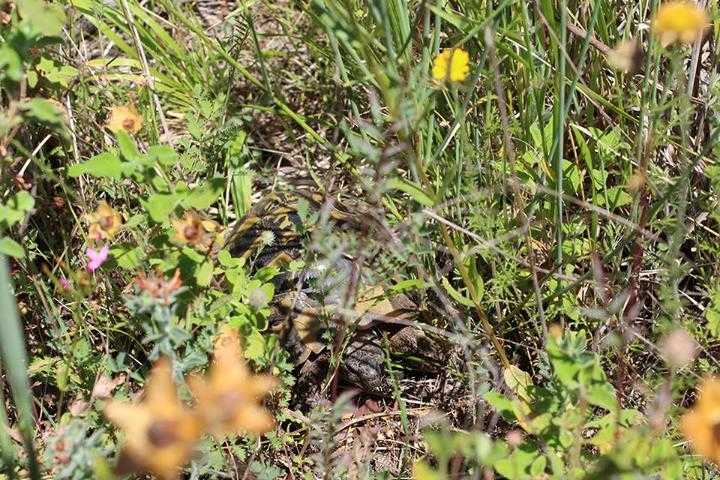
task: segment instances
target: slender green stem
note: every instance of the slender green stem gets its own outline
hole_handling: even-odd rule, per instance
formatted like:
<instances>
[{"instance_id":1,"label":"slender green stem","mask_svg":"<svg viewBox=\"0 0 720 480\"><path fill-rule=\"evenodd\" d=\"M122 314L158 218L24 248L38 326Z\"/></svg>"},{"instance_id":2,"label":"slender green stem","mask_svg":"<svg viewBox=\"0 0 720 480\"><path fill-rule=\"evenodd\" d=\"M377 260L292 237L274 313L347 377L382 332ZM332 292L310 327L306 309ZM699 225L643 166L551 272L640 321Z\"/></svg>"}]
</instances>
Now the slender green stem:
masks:
<instances>
[{"instance_id":1,"label":"slender green stem","mask_svg":"<svg viewBox=\"0 0 720 480\"><path fill-rule=\"evenodd\" d=\"M2 375L2 368L0 368L0 461L2 461L5 467L10 480L15 480L17 477L15 473L15 468L17 461L17 454L13 444L7 432L9 427L7 415L5 409L4 382ZM0 367L2 367L2 363L0 363Z\"/></svg>"},{"instance_id":2,"label":"slender green stem","mask_svg":"<svg viewBox=\"0 0 720 480\"><path fill-rule=\"evenodd\" d=\"M556 201L556 265L558 269L562 270L563 258L563 186L564 182L563 175L564 141L566 111L565 104L566 49L567 45L567 0L560 0L560 33L557 54L558 67L557 72L557 81L556 125L554 130L556 146L554 159L555 163ZM558 281L559 288L562 281Z\"/></svg>"},{"instance_id":3,"label":"slender green stem","mask_svg":"<svg viewBox=\"0 0 720 480\"><path fill-rule=\"evenodd\" d=\"M8 381L12 390L13 397L17 412L19 430L23 438L23 443L26 453L31 480L40 480L41 476L34 445L34 434L31 392L30 386L26 375L27 369L27 359L21 323L17 311L6 258L0 254L0 333L0 356L5 367Z\"/></svg>"}]
</instances>

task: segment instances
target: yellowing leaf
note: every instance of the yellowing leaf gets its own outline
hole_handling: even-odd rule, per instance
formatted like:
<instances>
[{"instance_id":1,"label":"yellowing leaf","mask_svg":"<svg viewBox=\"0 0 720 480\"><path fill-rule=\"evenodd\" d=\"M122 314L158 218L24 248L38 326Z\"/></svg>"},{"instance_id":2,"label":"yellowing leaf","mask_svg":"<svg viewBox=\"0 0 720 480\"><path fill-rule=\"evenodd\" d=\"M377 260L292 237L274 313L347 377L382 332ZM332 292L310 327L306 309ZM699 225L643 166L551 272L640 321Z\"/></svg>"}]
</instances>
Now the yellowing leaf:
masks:
<instances>
[{"instance_id":1,"label":"yellowing leaf","mask_svg":"<svg viewBox=\"0 0 720 480\"><path fill-rule=\"evenodd\" d=\"M413 480L443 480L443 476L438 472L434 470L423 460L419 460L414 464L413 469Z\"/></svg>"},{"instance_id":2,"label":"yellowing leaf","mask_svg":"<svg viewBox=\"0 0 720 480\"><path fill-rule=\"evenodd\" d=\"M528 390L533 384L530 375L514 365L511 365L503 370L503 376L506 384L518 397L526 403L531 403L531 397Z\"/></svg>"}]
</instances>

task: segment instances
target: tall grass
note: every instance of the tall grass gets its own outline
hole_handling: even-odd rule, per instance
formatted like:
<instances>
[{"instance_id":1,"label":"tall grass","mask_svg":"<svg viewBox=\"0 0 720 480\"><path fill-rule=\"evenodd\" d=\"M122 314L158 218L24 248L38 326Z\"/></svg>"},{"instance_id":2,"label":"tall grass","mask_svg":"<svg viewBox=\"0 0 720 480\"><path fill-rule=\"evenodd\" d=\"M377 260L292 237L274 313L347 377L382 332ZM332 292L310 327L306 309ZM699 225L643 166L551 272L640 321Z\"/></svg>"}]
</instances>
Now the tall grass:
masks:
<instances>
[{"instance_id":1,"label":"tall grass","mask_svg":"<svg viewBox=\"0 0 720 480\"><path fill-rule=\"evenodd\" d=\"M34 445L34 423L32 403L32 395L27 376L27 358L22 325L18 316L7 260L4 256L0 256L0 330L2 334L0 338L0 351L3 369L12 392L12 396L16 410L18 432L22 436L30 477L34 480L39 480L41 476ZM0 436L0 443L12 479L14 474L13 461L13 451L7 434L4 429L7 424L7 415L4 411L6 405L3 400L2 405L3 412L0 416L0 427L4 428Z\"/></svg>"},{"instance_id":2,"label":"tall grass","mask_svg":"<svg viewBox=\"0 0 720 480\"><path fill-rule=\"evenodd\" d=\"M205 368L210 339L224 319L211 316L233 302L223 280L243 267L168 244L185 190L208 185L219 194L201 213L229 227L250 210L253 202L290 184L310 185L331 204L357 197L365 223L358 233L326 229L322 211L308 242L314 256L353 256L385 290L403 290L430 312L421 327L445 337L460 353L462 366L448 365L444 378L457 380L465 397L447 407L461 421L430 447L430 455L450 461L439 472L461 472L463 455L476 461L475 476L491 472L521 480L521 455L533 456L536 477L551 471L559 478L591 479L613 474L659 471L623 457L649 438L660 469L674 462L677 421L697 378L712 372L720 327L717 167L717 55L708 48L718 37L717 27L694 45L662 48L648 27L660 1L623 2L562 0L515 1L455 0L301 0L290 2L238 2L225 21L235 27L235 36L209 36L188 4L162 0L76 0L65 3L72 15L59 45L43 54L72 69L42 73L38 88L64 105L72 127L44 149L28 125L12 162L35 174L39 213L31 215L26 253L14 282L24 302L45 298L47 315L67 316L61 336L47 327L48 318L30 313L27 321L49 334L36 357L61 363L72 376L69 386L43 371L37 377L61 390L60 396L90 397L100 376L129 376L121 397L139 389L155 347L146 322L128 311L129 285L140 271L181 269L190 302L165 317L165 353L193 368ZM25 343L6 261L0 265L0 357L14 408L0 416L0 446L5 464L27 463L32 479L40 478ZM271 463L274 454L284 455L282 467L313 475L304 457L313 428L291 416L272 439L206 448ZM126 253L89 280L84 276L87 217L98 199L108 199L123 212L126 225L113 247ZM414 400L387 357L400 422L395 424L401 476L427 451L414 436ZM159 144L173 151L167 164L133 165L136 173L58 178L99 153L137 158ZM286 398L304 394L292 386L297 373L272 328L254 318L251 349L259 366L287 373ZM657 340L680 327L697 337L705 354L687 370L668 366ZM117 138L100 127L109 108L137 103L147 123L138 136ZM470 73L465 81L451 84L432 79L432 63L440 52L455 47L470 52ZM607 58L615 44L635 37L645 53L637 73L625 73L610 67ZM331 396L352 328L336 327L334 339L322 338L334 356L320 392ZM80 293L50 295L61 273L78 273ZM688 454L682 463L687 478L703 478L705 468ZM537 425L546 418L559 434L562 451ZM4 426L16 423L25 451L17 451ZM509 469L491 456L496 447L518 464ZM64 216L49 210L57 192L63 192ZM658 425L650 427L651 405L663 402ZM584 437L600 431L612 439L597 446ZM369 225L376 225L390 238L374 244ZM175 202L160 216L149 198ZM332 445L325 444L322 464L330 470ZM523 431L520 449L503 435ZM334 428L319 436L331 443ZM3 192L17 188L3 179ZM630 426L636 412L644 420Z\"/></svg>"}]
</instances>

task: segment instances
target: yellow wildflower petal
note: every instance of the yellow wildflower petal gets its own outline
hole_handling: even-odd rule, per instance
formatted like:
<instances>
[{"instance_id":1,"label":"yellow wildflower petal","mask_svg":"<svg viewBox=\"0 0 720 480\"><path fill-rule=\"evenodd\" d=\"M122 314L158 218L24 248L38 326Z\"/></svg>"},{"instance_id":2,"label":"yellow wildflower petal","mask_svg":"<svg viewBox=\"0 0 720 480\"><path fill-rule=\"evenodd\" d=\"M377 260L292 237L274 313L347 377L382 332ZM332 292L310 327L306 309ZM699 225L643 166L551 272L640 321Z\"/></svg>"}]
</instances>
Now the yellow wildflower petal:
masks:
<instances>
[{"instance_id":1,"label":"yellow wildflower petal","mask_svg":"<svg viewBox=\"0 0 720 480\"><path fill-rule=\"evenodd\" d=\"M124 106L116 106L111 109L107 124L107 128L112 131L115 132L122 130L135 135L142 127L143 123L143 119L135 107L131 105L126 105Z\"/></svg>"},{"instance_id":2,"label":"yellow wildflower petal","mask_svg":"<svg viewBox=\"0 0 720 480\"><path fill-rule=\"evenodd\" d=\"M242 430L258 435L271 431L275 427L275 423L274 419L267 410L260 406L248 403L238 405L234 410L235 414L233 422L236 426L241 426Z\"/></svg>"},{"instance_id":3,"label":"yellow wildflower petal","mask_svg":"<svg viewBox=\"0 0 720 480\"><path fill-rule=\"evenodd\" d=\"M206 231L203 225L203 221L199 215L191 210L185 213L182 219L171 222L176 234L173 238L178 244L195 246L204 244L206 241Z\"/></svg>"},{"instance_id":4,"label":"yellow wildflower petal","mask_svg":"<svg viewBox=\"0 0 720 480\"><path fill-rule=\"evenodd\" d=\"M247 367L242 356L239 336L234 329L224 328L215 344L214 363L207 378L194 377L189 380L191 389L197 400L197 410L202 416L209 431L217 435L224 435L230 433L246 433L261 434L274 429L274 419L262 406L262 398L266 395L278 384L274 377L266 375L253 375Z\"/></svg>"},{"instance_id":5,"label":"yellow wildflower petal","mask_svg":"<svg viewBox=\"0 0 720 480\"><path fill-rule=\"evenodd\" d=\"M448 67L450 51L449 50L445 50L438 55L435 59L433 65L432 72L433 78L437 81L441 82L446 80L448 75Z\"/></svg>"},{"instance_id":6,"label":"yellow wildflower petal","mask_svg":"<svg viewBox=\"0 0 720 480\"><path fill-rule=\"evenodd\" d=\"M166 359L161 359L154 367L145 391L145 397L141 403L135 404L112 400L105 409L105 415L125 433L125 441L122 452L121 461L123 469L153 473L163 480L174 480L178 478L181 468L190 458L201 433L201 424L197 416L187 409L177 397L176 388L173 381L170 362Z\"/></svg>"},{"instance_id":7,"label":"yellow wildflower petal","mask_svg":"<svg viewBox=\"0 0 720 480\"><path fill-rule=\"evenodd\" d=\"M99 240L112 239L122 225L122 219L119 213L111 207L104 201L101 200L96 211L86 216L90 223L89 232L89 237L93 240Z\"/></svg>"},{"instance_id":8,"label":"yellow wildflower petal","mask_svg":"<svg viewBox=\"0 0 720 480\"><path fill-rule=\"evenodd\" d=\"M460 48L453 48L442 51L435 59L433 64L432 73L433 78L439 82L452 82L457 83L462 82L466 79L470 69L469 64L469 56L468 52Z\"/></svg>"},{"instance_id":9,"label":"yellow wildflower petal","mask_svg":"<svg viewBox=\"0 0 720 480\"><path fill-rule=\"evenodd\" d=\"M709 24L707 15L704 9L692 2L685 0L675 0L662 4L656 13L652 20L652 31L659 39L662 46L666 47L673 43L679 39L682 43L690 44L696 41L702 34Z\"/></svg>"},{"instance_id":10,"label":"yellow wildflower petal","mask_svg":"<svg viewBox=\"0 0 720 480\"><path fill-rule=\"evenodd\" d=\"M224 239L225 232L221 225L214 221L204 219L194 211L187 211L182 219L171 221L175 233L172 239L175 243L182 245L190 245L201 251L207 252L213 246L219 249L224 244L225 238Z\"/></svg>"},{"instance_id":11,"label":"yellow wildflower petal","mask_svg":"<svg viewBox=\"0 0 720 480\"><path fill-rule=\"evenodd\" d=\"M684 415L681 422L681 429L684 435L691 443L697 452L714 462L720 465L720 380L716 378L709 378L704 380L699 390L699 397L693 409Z\"/></svg>"}]
</instances>

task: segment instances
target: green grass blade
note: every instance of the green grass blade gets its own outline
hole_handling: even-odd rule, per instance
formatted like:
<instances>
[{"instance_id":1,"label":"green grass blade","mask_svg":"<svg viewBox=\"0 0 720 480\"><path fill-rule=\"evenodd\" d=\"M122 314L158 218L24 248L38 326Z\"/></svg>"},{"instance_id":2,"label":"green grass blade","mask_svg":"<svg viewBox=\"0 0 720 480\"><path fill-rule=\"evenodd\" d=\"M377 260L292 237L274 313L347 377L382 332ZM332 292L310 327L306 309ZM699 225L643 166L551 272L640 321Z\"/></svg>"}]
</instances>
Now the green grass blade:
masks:
<instances>
[{"instance_id":1,"label":"green grass blade","mask_svg":"<svg viewBox=\"0 0 720 480\"><path fill-rule=\"evenodd\" d=\"M0 333L0 354L12 392L15 405L17 410L19 430L23 437L28 461L30 476L33 480L39 480L41 476L33 444L33 422L30 386L26 375L27 369L27 361L21 324L17 312L15 301L13 297L7 260L4 256L0 256Z\"/></svg>"},{"instance_id":2,"label":"green grass blade","mask_svg":"<svg viewBox=\"0 0 720 480\"><path fill-rule=\"evenodd\" d=\"M16 450L6 429L8 426L7 414L5 410L4 384L0 380L0 467L6 469L10 480L17 478L15 474L15 467L17 460ZM2 378L2 371L0 368L0 378Z\"/></svg>"}]
</instances>

